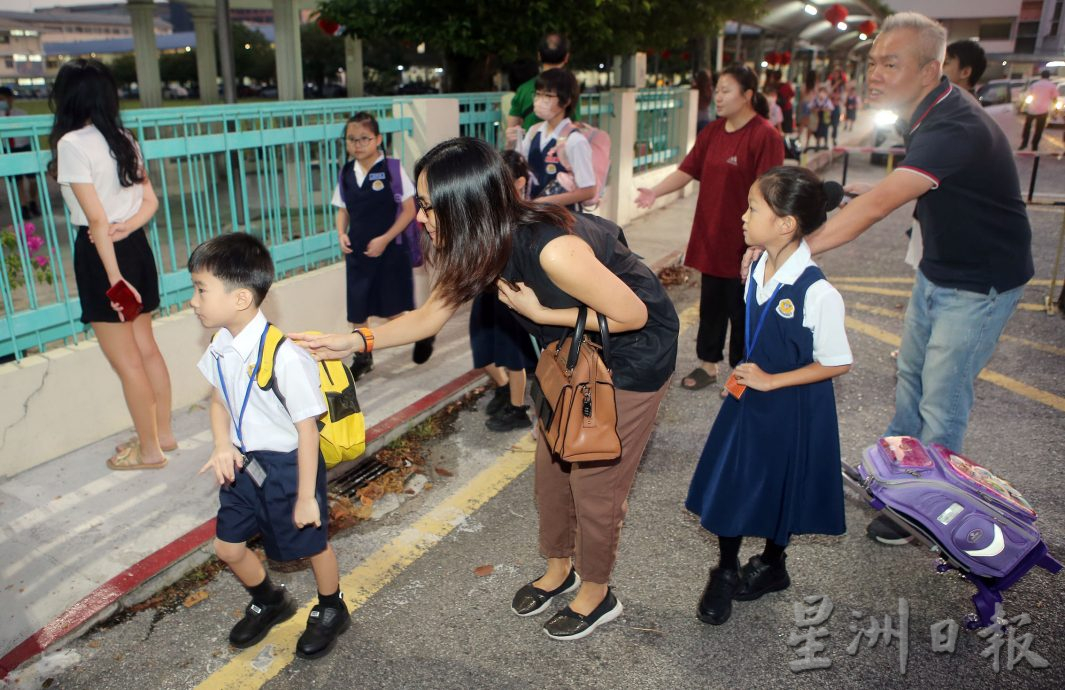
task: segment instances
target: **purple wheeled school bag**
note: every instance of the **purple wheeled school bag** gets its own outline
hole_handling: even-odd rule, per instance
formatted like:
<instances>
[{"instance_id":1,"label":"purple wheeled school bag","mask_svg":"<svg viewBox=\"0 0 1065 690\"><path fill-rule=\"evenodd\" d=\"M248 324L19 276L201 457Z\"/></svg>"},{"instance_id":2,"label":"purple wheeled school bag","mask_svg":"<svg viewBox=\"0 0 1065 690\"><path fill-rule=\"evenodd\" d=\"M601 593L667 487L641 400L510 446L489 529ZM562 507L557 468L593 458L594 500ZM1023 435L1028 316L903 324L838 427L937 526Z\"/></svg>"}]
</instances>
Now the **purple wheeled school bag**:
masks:
<instances>
[{"instance_id":1,"label":"purple wheeled school bag","mask_svg":"<svg viewBox=\"0 0 1065 690\"><path fill-rule=\"evenodd\" d=\"M857 468L861 486L869 494L872 507L885 512L939 552L944 560L939 567L941 572L956 568L980 590L973 598L977 613L974 627L983 627L992 623L996 604L1002 600L1001 593L1037 565L1055 574L1062 565L1050 555L1035 525L1036 513L1024 498L1012 485L977 464L939 444L925 444L914 437L884 437L865 450L861 464Z\"/></svg>"}]
</instances>

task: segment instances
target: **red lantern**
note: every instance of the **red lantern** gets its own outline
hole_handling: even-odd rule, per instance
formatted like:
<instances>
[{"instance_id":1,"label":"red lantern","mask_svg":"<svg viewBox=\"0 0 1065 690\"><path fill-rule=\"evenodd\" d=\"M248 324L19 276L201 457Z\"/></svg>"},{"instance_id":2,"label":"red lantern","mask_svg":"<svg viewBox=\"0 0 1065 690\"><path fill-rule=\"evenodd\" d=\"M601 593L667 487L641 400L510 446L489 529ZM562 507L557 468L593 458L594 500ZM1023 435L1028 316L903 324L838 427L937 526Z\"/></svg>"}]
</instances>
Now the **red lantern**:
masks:
<instances>
[{"instance_id":1,"label":"red lantern","mask_svg":"<svg viewBox=\"0 0 1065 690\"><path fill-rule=\"evenodd\" d=\"M766 63L771 66L774 66L778 64L780 59L778 53L775 51L771 51L766 53L764 58Z\"/></svg>"},{"instance_id":2,"label":"red lantern","mask_svg":"<svg viewBox=\"0 0 1065 690\"><path fill-rule=\"evenodd\" d=\"M785 66L789 65L792 57L790 51L784 51L780 56L780 65Z\"/></svg>"},{"instance_id":3,"label":"red lantern","mask_svg":"<svg viewBox=\"0 0 1065 690\"><path fill-rule=\"evenodd\" d=\"M681 59L686 62L690 61L691 57L691 53L687 51L683 51L681 55Z\"/></svg>"},{"instance_id":4,"label":"red lantern","mask_svg":"<svg viewBox=\"0 0 1065 690\"><path fill-rule=\"evenodd\" d=\"M874 21L870 20L865 20L859 24L858 28L859 32L870 36L877 30L877 25Z\"/></svg>"},{"instance_id":5,"label":"red lantern","mask_svg":"<svg viewBox=\"0 0 1065 690\"><path fill-rule=\"evenodd\" d=\"M668 49L661 51L661 59L666 60L670 59L671 55L671 51Z\"/></svg>"},{"instance_id":6,"label":"red lantern","mask_svg":"<svg viewBox=\"0 0 1065 690\"><path fill-rule=\"evenodd\" d=\"M834 26L845 20L848 14L846 9L843 5L837 3L829 7L824 13L824 17Z\"/></svg>"},{"instance_id":7,"label":"red lantern","mask_svg":"<svg viewBox=\"0 0 1065 690\"><path fill-rule=\"evenodd\" d=\"M322 31L327 35L334 36L338 34L342 27L339 23L321 16L316 23Z\"/></svg>"}]
</instances>

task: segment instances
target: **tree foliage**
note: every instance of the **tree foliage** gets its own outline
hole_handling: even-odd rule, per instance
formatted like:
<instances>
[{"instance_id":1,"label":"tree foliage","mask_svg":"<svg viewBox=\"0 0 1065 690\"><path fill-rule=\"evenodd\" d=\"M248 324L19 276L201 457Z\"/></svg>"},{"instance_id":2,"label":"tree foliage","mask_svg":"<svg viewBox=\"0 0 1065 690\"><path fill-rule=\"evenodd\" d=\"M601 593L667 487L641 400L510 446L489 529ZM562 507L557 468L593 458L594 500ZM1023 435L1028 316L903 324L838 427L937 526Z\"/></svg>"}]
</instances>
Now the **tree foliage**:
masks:
<instances>
[{"instance_id":1,"label":"tree foliage","mask_svg":"<svg viewBox=\"0 0 1065 690\"><path fill-rule=\"evenodd\" d=\"M362 37L423 43L445 55L451 78L472 75L481 80L503 64L533 53L542 34L553 29L567 34L574 52L606 56L648 49L663 49L685 44L688 39L711 33L728 18L753 19L765 4L757 0L567 0L563 2L543 0L321 0L319 7L322 14Z\"/></svg>"}]
</instances>

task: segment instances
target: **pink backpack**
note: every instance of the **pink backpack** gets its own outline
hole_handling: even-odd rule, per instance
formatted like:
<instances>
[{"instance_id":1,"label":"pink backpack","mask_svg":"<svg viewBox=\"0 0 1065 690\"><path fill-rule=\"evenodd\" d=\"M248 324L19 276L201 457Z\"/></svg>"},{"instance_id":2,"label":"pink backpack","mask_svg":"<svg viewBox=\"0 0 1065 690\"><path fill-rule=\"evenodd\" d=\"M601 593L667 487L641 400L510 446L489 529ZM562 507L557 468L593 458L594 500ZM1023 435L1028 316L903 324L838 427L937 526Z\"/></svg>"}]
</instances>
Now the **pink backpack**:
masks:
<instances>
[{"instance_id":1,"label":"pink backpack","mask_svg":"<svg viewBox=\"0 0 1065 690\"><path fill-rule=\"evenodd\" d=\"M565 157L565 139L575 131L580 132L590 144L592 153L592 164L596 180L596 187L594 196L589 200L582 202L582 208L589 211L596 209L601 201L611 162L611 140L607 133L586 123L570 123L556 147L556 152L567 169L573 170ZM577 187L571 173L562 173L557 178L560 184L569 192Z\"/></svg>"}]
</instances>

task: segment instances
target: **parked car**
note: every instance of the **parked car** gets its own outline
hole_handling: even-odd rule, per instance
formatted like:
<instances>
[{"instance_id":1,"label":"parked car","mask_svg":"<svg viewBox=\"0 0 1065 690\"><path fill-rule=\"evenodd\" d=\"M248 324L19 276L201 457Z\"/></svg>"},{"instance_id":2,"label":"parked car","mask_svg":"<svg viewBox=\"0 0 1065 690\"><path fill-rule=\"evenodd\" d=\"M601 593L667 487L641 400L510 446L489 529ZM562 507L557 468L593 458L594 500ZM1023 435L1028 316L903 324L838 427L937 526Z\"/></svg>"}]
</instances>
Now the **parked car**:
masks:
<instances>
[{"instance_id":1,"label":"parked car","mask_svg":"<svg viewBox=\"0 0 1065 690\"><path fill-rule=\"evenodd\" d=\"M264 98L278 98L278 89L276 85L268 85L260 89L257 96Z\"/></svg>"}]
</instances>

